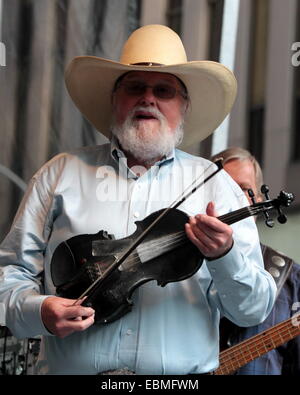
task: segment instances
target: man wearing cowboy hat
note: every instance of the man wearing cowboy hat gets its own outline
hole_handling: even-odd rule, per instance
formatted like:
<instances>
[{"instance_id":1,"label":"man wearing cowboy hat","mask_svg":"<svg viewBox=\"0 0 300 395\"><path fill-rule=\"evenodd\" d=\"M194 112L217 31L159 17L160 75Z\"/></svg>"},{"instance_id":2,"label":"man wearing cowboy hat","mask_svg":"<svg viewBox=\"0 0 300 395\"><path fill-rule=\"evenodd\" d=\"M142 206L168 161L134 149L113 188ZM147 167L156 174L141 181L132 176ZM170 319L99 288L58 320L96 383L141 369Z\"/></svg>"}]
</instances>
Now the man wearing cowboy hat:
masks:
<instances>
[{"instance_id":1,"label":"man wearing cowboy hat","mask_svg":"<svg viewBox=\"0 0 300 395\"><path fill-rule=\"evenodd\" d=\"M217 212L224 214L247 204L244 195L222 170L181 205L180 209L190 217L185 226L187 236L206 258L200 269L190 278L160 287L154 282L147 282L134 291L132 311L109 324L94 325L94 309L69 299L56 296L56 286L61 282L69 280L60 261L51 266L51 259L57 247L66 240L81 234L94 234L104 229L118 240L134 233L137 222L154 212L169 206L184 189L186 180L200 174L211 173L211 162L189 155L175 148L180 144L183 149L207 137L224 119L232 107L236 93L236 81L231 72L220 64L206 61L188 63L180 38L168 27L150 24L135 31L125 43L120 63L94 57L78 57L72 61L66 72L66 85L75 104L89 121L102 133L110 139L110 143L100 146L83 148L56 156L41 168L33 178L15 219L10 233L4 241L0 253L1 273L0 300L6 308L6 324L17 337L43 336L37 369L40 374L95 374L101 372L134 372L138 374L174 374L207 373L218 367L218 325L221 314L240 325L247 326L257 324L267 316L274 302L276 287L270 275L264 271L256 228L252 218L230 226L217 219Z\"/></svg>"}]
</instances>

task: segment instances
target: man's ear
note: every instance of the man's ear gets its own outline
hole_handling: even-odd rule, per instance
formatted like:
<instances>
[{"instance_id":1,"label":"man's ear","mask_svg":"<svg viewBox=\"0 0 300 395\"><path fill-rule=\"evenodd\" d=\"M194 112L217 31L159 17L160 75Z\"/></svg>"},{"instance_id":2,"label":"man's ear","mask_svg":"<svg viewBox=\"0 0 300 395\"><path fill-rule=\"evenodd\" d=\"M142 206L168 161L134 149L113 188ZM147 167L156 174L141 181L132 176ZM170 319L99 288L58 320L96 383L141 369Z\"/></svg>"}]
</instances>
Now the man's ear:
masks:
<instances>
[{"instance_id":1,"label":"man's ear","mask_svg":"<svg viewBox=\"0 0 300 395\"><path fill-rule=\"evenodd\" d=\"M182 114L184 120L187 116L191 108L191 104L189 99L185 100L182 106Z\"/></svg>"}]
</instances>

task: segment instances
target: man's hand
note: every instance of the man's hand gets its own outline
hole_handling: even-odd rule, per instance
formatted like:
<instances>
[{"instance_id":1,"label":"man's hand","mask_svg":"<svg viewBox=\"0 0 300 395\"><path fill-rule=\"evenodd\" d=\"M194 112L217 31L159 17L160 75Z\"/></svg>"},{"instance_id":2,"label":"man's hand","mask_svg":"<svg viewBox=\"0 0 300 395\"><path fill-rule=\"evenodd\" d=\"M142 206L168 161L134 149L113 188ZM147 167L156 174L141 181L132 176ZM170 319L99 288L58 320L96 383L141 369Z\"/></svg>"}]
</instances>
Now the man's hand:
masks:
<instances>
[{"instance_id":1,"label":"man's hand","mask_svg":"<svg viewBox=\"0 0 300 395\"><path fill-rule=\"evenodd\" d=\"M217 214L215 210L214 203L210 202L207 207L206 214L200 214L190 218L190 222L186 224L186 233L191 242L193 242L204 256L211 259L216 259L226 254L231 248L233 244L232 231L231 227L217 219Z\"/></svg>"},{"instance_id":2,"label":"man's hand","mask_svg":"<svg viewBox=\"0 0 300 395\"><path fill-rule=\"evenodd\" d=\"M84 307L79 304L74 305L75 300L67 299L53 296L53 297L50 296L44 300L41 309L41 314L44 325L51 333L61 338L65 337L76 331L83 331L94 323L94 316L95 312L92 308Z\"/></svg>"}]
</instances>

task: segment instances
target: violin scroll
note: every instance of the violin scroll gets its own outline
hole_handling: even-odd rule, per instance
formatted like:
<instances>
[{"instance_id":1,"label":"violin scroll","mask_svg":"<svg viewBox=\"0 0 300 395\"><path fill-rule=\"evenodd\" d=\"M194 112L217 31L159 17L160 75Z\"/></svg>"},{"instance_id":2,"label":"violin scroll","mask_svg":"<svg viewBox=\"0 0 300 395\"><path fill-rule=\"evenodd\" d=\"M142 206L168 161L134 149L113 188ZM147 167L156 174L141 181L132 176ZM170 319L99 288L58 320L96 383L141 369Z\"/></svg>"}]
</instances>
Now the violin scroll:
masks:
<instances>
[{"instance_id":1,"label":"violin scroll","mask_svg":"<svg viewBox=\"0 0 300 395\"><path fill-rule=\"evenodd\" d=\"M265 217L265 223L268 227L272 228L274 225L274 220L270 217L269 212L273 208L277 210L278 215L277 219L280 224L283 224L287 222L287 218L280 207L289 207L294 200L294 194L283 191L281 191L277 198L278 199L270 200L269 193L269 187L264 184L261 188L261 193L265 195L266 200L262 203L256 203L254 199L254 194L252 190L248 190L249 197L252 199L253 206L261 204L263 205L262 211Z\"/></svg>"},{"instance_id":2,"label":"violin scroll","mask_svg":"<svg viewBox=\"0 0 300 395\"><path fill-rule=\"evenodd\" d=\"M289 207L294 200L294 196L292 193L288 193L284 191L281 191L279 196L278 198L282 205L286 207ZM283 224L287 222L287 218L285 214L282 211L280 206L279 205L277 209L278 211L278 215L277 219L280 224Z\"/></svg>"},{"instance_id":3,"label":"violin scroll","mask_svg":"<svg viewBox=\"0 0 300 395\"><path fill-rule=\"evenodd\" d=\"M278 197L278 199L282 206L289 207L291 205L295 198L293 193L288 193L284 191L281 191Z\"/></svg>"}]
</instances>

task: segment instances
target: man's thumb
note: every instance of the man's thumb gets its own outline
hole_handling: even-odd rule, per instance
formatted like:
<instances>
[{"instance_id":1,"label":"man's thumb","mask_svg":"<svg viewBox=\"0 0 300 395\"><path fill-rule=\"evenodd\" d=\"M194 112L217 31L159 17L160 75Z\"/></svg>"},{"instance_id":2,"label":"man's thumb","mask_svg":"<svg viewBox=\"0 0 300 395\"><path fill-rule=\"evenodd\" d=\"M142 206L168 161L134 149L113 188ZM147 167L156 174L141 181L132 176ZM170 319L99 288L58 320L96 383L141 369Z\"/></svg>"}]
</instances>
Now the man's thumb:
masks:
<instances>
[{"instance_id":1,"label":"man's thumb","mask_svg":"<svg viewBox=\"0 0 300 395\"><path fill-rule=\"evenodd\" d=\"M213 202L209 202L206 209L206 214L210 216L217 217L217 213L215 209L215 204Z\"/></svg>"}]
</instances>

